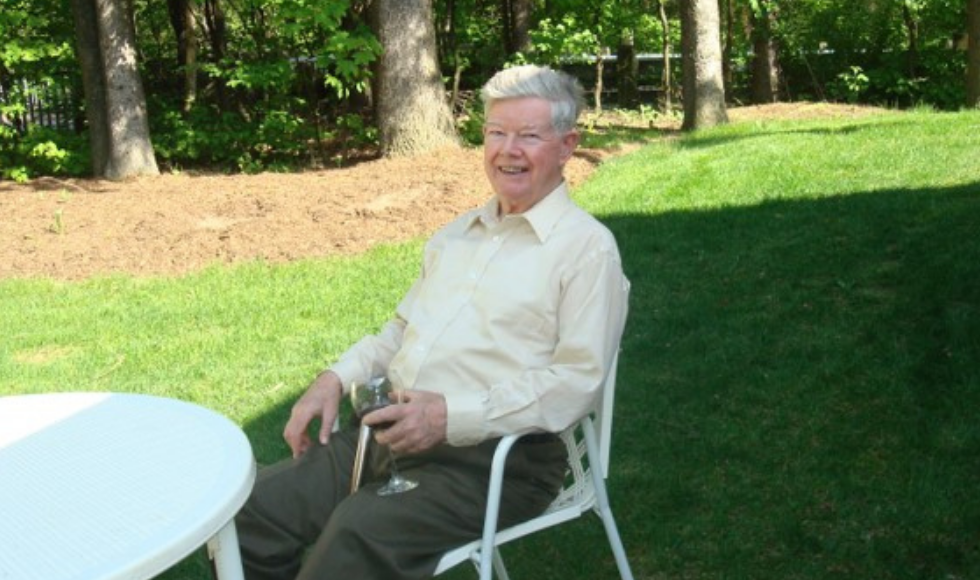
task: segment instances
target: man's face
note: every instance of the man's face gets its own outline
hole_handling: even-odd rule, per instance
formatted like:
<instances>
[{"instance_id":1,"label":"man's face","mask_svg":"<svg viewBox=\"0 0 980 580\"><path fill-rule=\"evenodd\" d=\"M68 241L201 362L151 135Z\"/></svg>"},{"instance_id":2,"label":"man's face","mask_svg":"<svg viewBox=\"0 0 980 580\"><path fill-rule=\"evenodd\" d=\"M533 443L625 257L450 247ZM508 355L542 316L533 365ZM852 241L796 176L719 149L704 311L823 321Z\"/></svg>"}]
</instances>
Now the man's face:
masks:
<instances>
[{"instance_id":1,"label":"man's face","mask_svg":"<svg viewBox=\"0 0 980 580\"><path fill-rule=\"evenodd\" d=\"M550 103L544 99L529 97L496 101L489 109L484 127L484 169L493 189L500 199L501 213L520 213L529 209L554 189L562 181L562 170L578 143L579 135L575 130L561 135L552 128Z\"/></svg>"}]
</instances>

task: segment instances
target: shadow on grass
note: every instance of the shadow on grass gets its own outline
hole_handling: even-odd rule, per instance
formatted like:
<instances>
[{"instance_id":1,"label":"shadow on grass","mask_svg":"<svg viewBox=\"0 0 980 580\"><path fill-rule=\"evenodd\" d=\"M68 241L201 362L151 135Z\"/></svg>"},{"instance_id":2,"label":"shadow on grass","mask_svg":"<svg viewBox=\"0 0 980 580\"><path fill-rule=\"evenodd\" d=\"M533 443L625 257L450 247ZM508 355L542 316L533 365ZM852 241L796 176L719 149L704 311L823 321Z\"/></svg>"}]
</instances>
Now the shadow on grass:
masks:
<instances>
[{"instance_id":1,"label":"shadow on grass","mask_svg":"<svg viewBox=\"0 0 980 580\"><path fill-rule=\"evenodd\" d=\"M980 339L980 182L943 189L869 192L814 201L773 202L753 207L654 215L611 215L603 218L617 236L633 286L631 312L620 363L610 489L613 506L637 578L980 578L980 571ZM598 520L585 519L504 548L514 577L569 580L615 577L615 567ZM244 427L262 463L286 455L279 435L290 410L282 404ZM471 578L471 570L457 570L448 578Z\"/></svg>"},{"instance_id":2,"label":"shadow on grass","mask_svg":"<svg viewBox=\"0 0 980 580\"><path fill-rule=\"evenodd\" d=\"M640 576L827 578L980 577L980 503L974 490L980 488L980 212L980 183L944 189L870 192L816 201L773 202L754 207L650 216L609 216L606 221L617 235L634 288L621 365L612 486L626 541Z\"/></svg>"}]
</instances>

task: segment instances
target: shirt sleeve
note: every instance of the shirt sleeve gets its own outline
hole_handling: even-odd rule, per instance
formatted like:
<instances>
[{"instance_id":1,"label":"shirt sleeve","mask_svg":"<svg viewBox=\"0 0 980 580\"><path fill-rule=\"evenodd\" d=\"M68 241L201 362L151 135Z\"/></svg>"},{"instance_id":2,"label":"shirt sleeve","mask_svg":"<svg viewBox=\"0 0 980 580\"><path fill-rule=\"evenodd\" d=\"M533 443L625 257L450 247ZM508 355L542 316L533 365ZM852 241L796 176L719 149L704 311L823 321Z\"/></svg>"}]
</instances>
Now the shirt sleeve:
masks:
<instances>
[{"instance_id":1,"label":"shirt sleeve","mask_svg":"<svg viewBox=\"0 0 980 580\"><path fill-rule=\"evenodd\" d=\"M371 377L385 374L393 357L401 346L407 321L404 315L416 295L419 282L417 280L396 309L396 315L383 326L377 334L364 337L348 349L330 368L341 380L345 394L349 394L350 384L354 381L365 381Z\"/></svg>"}]
</instances>

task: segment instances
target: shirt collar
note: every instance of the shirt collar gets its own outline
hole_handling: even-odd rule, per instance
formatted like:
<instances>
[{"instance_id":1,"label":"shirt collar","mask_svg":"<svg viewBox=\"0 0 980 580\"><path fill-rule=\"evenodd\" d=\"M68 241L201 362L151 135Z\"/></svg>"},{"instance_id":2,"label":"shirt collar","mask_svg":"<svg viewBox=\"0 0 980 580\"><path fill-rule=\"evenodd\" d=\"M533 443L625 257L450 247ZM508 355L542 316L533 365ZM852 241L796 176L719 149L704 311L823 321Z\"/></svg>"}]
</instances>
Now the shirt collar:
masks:
<instances>
[{"instance_id":1,"label":"shirt collar","mask_svg":"<svg viewBox=\"0 0 980 580\"><path fill-rule=\"evenodd\" d=\"M574 203L571 201L566 181L562 181L558 186L526 212L513 216L515 218L523 218L531 227L541 242L545 241L567 209ZM494 196L476 212L472 214L467 225L467 229L473 227L478 221L487 226L492 226L500 221L497 215L499 204L498 197Z\"/></svg>"}]
</instances>

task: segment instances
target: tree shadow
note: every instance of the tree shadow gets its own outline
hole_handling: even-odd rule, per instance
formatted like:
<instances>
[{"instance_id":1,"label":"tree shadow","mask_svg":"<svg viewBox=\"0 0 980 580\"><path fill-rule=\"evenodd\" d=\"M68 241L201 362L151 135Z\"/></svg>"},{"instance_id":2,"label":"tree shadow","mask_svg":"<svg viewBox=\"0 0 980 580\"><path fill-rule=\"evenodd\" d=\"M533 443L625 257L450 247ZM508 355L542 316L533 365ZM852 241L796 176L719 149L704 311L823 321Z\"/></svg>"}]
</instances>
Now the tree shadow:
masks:
<instances>
[{"instance_id":1,"label":"tree shadow","mask_svg":"<svg viewBox=\"0 0 980 580\"><path fill-rule=\"evenodd\" d=\"M972 577L980 574L976 534L980 514L980 316L980 181L956 187L863 192L817 200L773 201L754 206L697 211L600 216L617 237L632 286L630 315L620 358L610 491L614 508L636 577L679 574L694 577L827 577L829 570L845 570L848 577ZM600 524L586 522L519 541L505 550L513 574L542 579L582 579L615 575ZM290 406L283 403L243 426L262 463L286 456L280 436ZM583 551L596 555L576 568L544 564L541 553L567 559Z\"/></svg>"},{"instance_id":2,"label":"tree shadow","mask_svg":"<svg viewBox=\"0 0 980 580\"><path fill-rule=\"evenodd\" d=\"M686 561L704 577L824 577L828 568L853 571L852 577L896 577L911 569L923 576L974 576L980 572L975 536L980 510L974 491L980 480L980 211L980 182L957 187L863 192L823 200L773 201L750 207L644 215L611 215L604 218L619 240L627 273L633 281L631 313L621 355L611 486L622 529L641 574L652 575L673 558ZM870 528L880 534L871 542L854 530ZM738 536L725 532L737 520ZM644 561L643 546L656 552Z\"/></svg>"}]
</instances>

